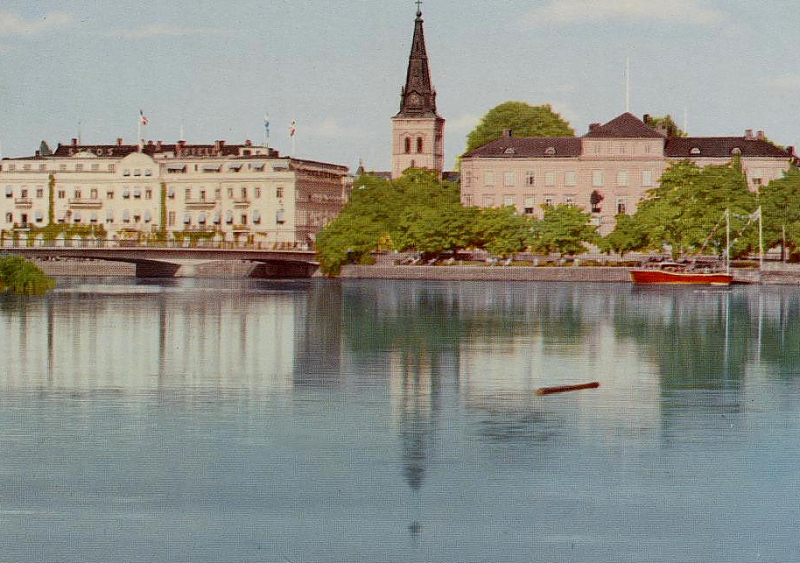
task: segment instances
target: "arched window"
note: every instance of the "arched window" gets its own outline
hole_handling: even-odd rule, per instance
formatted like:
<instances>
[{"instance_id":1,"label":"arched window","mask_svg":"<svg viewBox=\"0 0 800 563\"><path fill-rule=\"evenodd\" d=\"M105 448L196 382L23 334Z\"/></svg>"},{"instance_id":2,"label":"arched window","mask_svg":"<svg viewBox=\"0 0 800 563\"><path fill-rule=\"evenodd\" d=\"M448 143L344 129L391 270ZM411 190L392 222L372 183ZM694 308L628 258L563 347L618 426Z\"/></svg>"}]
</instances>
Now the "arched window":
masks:
<instances>
[{"instance_id":1,"label":"arched window","mask_svg":"<svg viewBox=\"0 0 800 563\"><path fill-rule=\"evenodd\" d=\"M421 137L417 137L416 142L416 152L418 153L422 153L423 151L423 140Z\"/></svg>"},{"instance_id":2,"label":"arched window","mask_svg":"<svg viewBox=\"0 0 800 563\"><path fill-rule=\"evenodd\" d=\"M405 153L408 154L411 152L411 143L410 138L406 137L404 140L404 145Z\"/></svg>"}]
</instances>

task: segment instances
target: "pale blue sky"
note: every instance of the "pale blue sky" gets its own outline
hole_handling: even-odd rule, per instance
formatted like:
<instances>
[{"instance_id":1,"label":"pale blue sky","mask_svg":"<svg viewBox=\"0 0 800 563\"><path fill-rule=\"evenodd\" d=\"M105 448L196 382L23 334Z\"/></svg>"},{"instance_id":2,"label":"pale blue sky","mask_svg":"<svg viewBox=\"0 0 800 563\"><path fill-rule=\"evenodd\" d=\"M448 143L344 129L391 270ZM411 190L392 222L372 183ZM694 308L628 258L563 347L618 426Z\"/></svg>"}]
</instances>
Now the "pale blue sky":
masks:
<instances>
[{"instance_id":1,"label":"pale blue sky","mask_svg":"<svg viewBox=\"0 0 800 563\"><path fill-rule=\"evenodd\" d=\"M263 140L264 111L271 117L271 145L289 154L288 125L297 119L297 156L344 164L354 169L362 157L368 169L390 169L390 117L399 110L399 91L404 81L416 6L411 0L354 0L109 2L98 0L62 2L4 0L0 8L0 138L3 156L31 155L43 138L53 145L76 136L80 120L83 143L110 143L120 136L134 143L139 108L150 118L145 138L174 142L183 122L188 142ZM764 130L769 138L784 145L800 145L800 65L797 42L800 5L799 1L681 0L548 0L530 1L426 0L423 4L426 38L440 115L446 119L446 164L449 168L464 148L466 135L484 112L506 99L552 104L582 136L591 122L606 122L625 110L624 66L630 56L632 113L672 114L681 125L686 111L691 135L742 135L745 129Z\"/></svg>"}]
</instances>

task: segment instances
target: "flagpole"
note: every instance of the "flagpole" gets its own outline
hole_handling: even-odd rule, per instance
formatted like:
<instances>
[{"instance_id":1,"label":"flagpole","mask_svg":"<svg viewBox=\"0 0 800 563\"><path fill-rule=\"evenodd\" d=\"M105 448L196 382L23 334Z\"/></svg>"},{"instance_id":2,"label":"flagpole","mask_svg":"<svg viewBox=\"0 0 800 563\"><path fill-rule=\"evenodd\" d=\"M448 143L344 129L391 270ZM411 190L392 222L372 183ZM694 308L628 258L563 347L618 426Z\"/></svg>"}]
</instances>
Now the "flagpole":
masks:
<instances>
[{"instance_id":1,"label":"flagpole","mask_svg":"<svg viewBox=\"0 0 800 563\"><path fill-rule=\"evenodd\" d=\"M760 205L758 209L759 217L759 270L763 270L763 261L764 257L763 246L763 239L762 216L762 210Z\"/></svg>"},{"instance_id":2,"label":"flagpole","mask_svg":"<svg viewBox=\"0 0 800 563\"><path fill-rule=\"evenodd\" d=\"M138 151L141 152L143 147L142 144L142 129L141 131L142 123L142 113L140 110L140 117L138 118L137 135L137 139Z\"/></svg>"}]
</instances>

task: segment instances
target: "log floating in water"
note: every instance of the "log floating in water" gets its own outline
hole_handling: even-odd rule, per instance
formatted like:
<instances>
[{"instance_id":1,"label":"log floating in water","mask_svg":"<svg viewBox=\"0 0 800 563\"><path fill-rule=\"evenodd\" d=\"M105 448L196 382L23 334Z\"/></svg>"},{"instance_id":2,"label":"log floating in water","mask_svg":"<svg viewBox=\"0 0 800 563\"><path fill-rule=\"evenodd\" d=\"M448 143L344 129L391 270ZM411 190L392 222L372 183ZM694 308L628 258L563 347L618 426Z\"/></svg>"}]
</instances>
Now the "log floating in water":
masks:
<instances>
[{"instance_id":1,"label":"log floating in water","mask_svg":"<svg viewBox=\"0 0 800 563\"><path fill-rule=\"evenodd\" d=\"M595 382L573 385L547 387L543 387L536 390L536 395L543 395L573 391L598 388L600 386L599 382Z\"/></svg>"}]
</instances>

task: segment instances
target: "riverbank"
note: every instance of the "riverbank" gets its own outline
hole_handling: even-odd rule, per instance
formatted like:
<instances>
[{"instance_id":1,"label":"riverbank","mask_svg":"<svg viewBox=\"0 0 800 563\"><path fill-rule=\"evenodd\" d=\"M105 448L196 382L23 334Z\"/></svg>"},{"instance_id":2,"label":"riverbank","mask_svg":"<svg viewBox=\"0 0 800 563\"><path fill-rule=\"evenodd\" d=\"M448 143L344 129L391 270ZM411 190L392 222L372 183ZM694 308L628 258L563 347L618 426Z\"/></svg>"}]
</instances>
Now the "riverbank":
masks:
<instances>
[{"instance_id":1,"label":"riverbank","mask_svg":"<svg viewBox=\"0 0 800 563\"><path fill-rule=\"evenodd\" d=\"M380 261L376 264L368 266L349 265L342 268L340 277L346 279L434 280L451 281L520 281L625 283L630 282L629 267L619 266L514 266L492 265L396 265L389 261ZM38 260L33 262L49 276L135 276L135 266L131 264L96 260ZM773 263L767 262L761 271L755 268L733 268L734 281L738 283L751 283L793 285L800 284L800 264ZM194 269L194 277L250 277L256 267L256 263L237 261L199 263Z\"/></svg>"}]
</instances>

